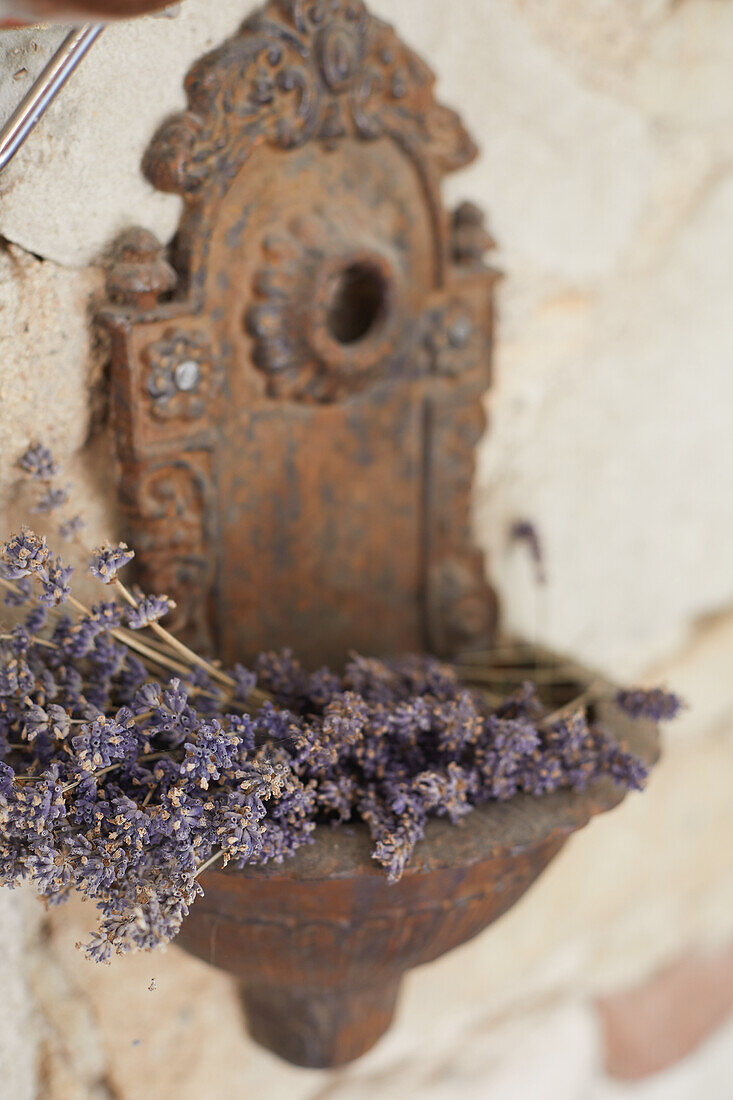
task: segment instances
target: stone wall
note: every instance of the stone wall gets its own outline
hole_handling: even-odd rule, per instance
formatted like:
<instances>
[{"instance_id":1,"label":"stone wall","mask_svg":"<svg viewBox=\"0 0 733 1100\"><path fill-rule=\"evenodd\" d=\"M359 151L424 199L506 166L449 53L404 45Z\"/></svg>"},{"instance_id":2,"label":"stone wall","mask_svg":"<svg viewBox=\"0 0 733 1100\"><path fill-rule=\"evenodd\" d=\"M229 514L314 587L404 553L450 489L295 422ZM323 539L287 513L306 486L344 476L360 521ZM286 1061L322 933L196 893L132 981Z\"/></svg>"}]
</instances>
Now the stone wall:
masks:
<instances>
[{"instance_id":1,"label":"stone wall","mask_svg":"<svg viewBox=\"0 0 733 1100\"><path fill-rule=\"evenodd\" d=\"M493 931L409 978L396 1028L372 1055L339 1075L305 1073L277 1063L243 1036L236 993L227 979L175 950L95 970L73 950L84 917L75 906L48 917L20 894L1 896L0 1097L58 1100L223 1097L263 1089L274 1099L388 1097L615 1100L728 1098L733 1032L723 1024L733 1005L733 803L729 791L733 766L733 566L733 449L729 444L733 349L733 6L717 0L373 0L439 73L441 97L458 107L484 153L478 163L450 183L451 199L472 198L488 211L503 272L495 383L476 487L476 528L511 629L574 652L618 675L667 680L686 695L691 708L668 735L665 758L647 791L578 836L525 899ZM190 63L232 31L251 7L249 0L185 0L177 15L108 29L0 185L0 504L11 523L16 514L14 461L32 437L48 439L69 466L96 532L115 529L110 454L104 414L104 353L88 325L111 239L128 224L145 224L166 241L178 223L178 199L155 193L138 171L142 152L160 120L183 105L182 79ZM0 118L5 116L63 34L58 28L1 35ZM518 518L532 521L545 549L547 584L537 585L526 548L510 541ZM653 1070L657 1074L632 1086L617 1081Z\"/></svg>"}]
</instances>

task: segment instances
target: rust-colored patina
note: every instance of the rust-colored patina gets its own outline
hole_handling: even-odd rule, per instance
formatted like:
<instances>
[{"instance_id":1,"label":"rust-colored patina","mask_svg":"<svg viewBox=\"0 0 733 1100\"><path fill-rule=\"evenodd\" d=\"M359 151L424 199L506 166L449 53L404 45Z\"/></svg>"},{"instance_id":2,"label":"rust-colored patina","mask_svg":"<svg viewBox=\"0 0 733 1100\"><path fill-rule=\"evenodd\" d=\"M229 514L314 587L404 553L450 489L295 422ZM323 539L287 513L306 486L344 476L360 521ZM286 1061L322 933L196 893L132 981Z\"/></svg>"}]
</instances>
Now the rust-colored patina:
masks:
<instances>
[{"instance_id":1,"label":"rust-colored patina","mask_svg":"<svg viewBox=\"0 0 733 1100\"><path fill-rule=\"evenodd\" d=\"M231 662L270 648L292 645L308 664L340 663L351 648L373 655L423 649L447 655L493 643L497 605L471 538L471 496L476 444L485 425L481 399L490 382L495 274L483 260L492 244L479 210L466 203L449 215L440 199L441 178L472 160L476 150L455 113L436 102L431 71L357 0L271 0L234 38L194 67L187 80L189 109L166 124L153 142L144 166L155 186L182 195L185 214L169 255L147 231L133 228L118 242L103 319L111 336L113 398L122 503L145 587L176 597L179 632ZM366 827L316 830L315 843L281 866L204 875L205 897L195 905L180 937L184 947L240 978L250 1028L258 1040L292 1062L310 1066L341 1065L369 1048L389 1024L401 975L473 936L516 902L575 829L622 797L610 784L584 792L477 809L460 827L434 821L400 884L391 886L371 857ZM648 726L625 729L615 713L611 727L651 760L657 736Z\"/></svg>"},{"instance_id":2,"label":"rust-colored patina","mask_svg":"<svg viewBox=\"0 0 733 1100\"><path fill-rule=\"evenodd\" d=\"M455 113L435 102L432 75L387 26L367 14L361 3L271 3L226 44L197 65L186 80L190 109L163 126L146 157L146 171L156 186L182 194L186 207L172 257L178 284L151 236L136 229L122 237L109 281L114 397L123 504L145 584L177 599L179 631L229 661L246 659L261 649L291 645L311 663L340 662L351 648L374 654L426 649L443 654L492 641L496 608L471 536L470 503L475 447L485 424L481 400L490 380L493 272L482 263L489 240L477 209L464 204L451 218L441 206L441 176L470 162L476 151Z\"/></svg>"}]
</instances>

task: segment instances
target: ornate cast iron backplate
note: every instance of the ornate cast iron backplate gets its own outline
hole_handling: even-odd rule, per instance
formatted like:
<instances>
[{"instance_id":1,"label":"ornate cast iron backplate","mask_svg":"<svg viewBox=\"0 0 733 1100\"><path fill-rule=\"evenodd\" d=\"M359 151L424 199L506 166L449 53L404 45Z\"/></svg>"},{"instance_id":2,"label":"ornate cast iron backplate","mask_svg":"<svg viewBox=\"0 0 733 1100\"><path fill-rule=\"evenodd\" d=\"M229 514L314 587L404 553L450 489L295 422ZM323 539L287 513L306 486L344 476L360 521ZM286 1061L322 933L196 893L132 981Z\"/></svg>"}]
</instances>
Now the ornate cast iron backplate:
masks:
<instances>
[{"instance_id":1,"label":"ornate cast iron backplate","mask_svg":"<svg viewBox=\"0 0 733 1100\"><path fill-rule=\"evenodd\" d=\"M123 503L146 586L170 593L179 603L179 629L215 646L225 660L242 659L261 649L291 644L311 662L340 661L350 648L376 653L427 648L442 654L490 641L495 625L495 604L471 538L470 496L475 448L484 426L481 398L490 381L493 273L482 261L490 242L478 211L467 203L450 216L440 201L440 178L472 161L476 150L455 113L436 102L431 70L357 0L271 0L236 36L196 65L187 78L188 109L161 128L146 157L145 170L156 187L182 195L186 206L169 265L153 236L133 229L120 240L107 285L111 304L103 316L112 333L114 406Z\"/></svg>"}]
</instances>

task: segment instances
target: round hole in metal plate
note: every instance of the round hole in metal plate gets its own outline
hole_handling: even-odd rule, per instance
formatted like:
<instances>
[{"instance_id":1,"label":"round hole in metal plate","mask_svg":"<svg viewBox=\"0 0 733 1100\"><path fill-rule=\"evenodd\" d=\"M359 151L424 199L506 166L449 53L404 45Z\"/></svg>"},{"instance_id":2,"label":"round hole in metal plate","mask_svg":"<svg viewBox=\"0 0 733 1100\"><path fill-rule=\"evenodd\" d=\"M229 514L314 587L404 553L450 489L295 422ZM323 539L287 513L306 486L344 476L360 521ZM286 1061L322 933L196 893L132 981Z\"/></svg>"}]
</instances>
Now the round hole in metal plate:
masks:
<instances>
[{"instance_id":1,"label":"round hole in metal plate","mask_svg":"<svg viewBox=\"0 0 733 1100\"><path fill-rule=\"evenodd\" d=\"M386 314L388 288L383 275L376 267L364 262L358 262L350 265L334 276L330 290L326 319L326 327L333 340L342 345L354 344L366 338L378 325Z\"/></svg>"}]
</instances>

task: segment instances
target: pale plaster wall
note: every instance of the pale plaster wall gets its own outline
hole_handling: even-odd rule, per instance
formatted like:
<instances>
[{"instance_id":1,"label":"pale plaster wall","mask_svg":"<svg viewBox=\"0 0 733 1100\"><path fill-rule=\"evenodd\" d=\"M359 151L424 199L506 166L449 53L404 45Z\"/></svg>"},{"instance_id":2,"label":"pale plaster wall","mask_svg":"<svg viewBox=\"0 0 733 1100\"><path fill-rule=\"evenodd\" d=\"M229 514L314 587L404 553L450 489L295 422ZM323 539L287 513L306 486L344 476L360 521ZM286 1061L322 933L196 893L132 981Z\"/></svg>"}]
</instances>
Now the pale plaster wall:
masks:
<instances>
[{"instance_id":1,"label":"pale plaster wall","mask_svg":"<svg viewBox=\"0 0 733 1100\"><path fill-rule=\"evenodd\" d=\"M74 953L76 909L43 926L21 966L21 922L34 923L12 894L0 899L0 983L12 992L0 1009L0 1045L0 1098L33 1096L33 1032L40 1045L40 1094L53 1098L217 1097L265 1087L273 1097L407 1095L479 1097L491 1080L493 1096L590 1097L600 1059L587 994L631 981L692 944L733 936L731 772L733 768L733 617L733 449L729 441L733 395L733 5L715 0L374 0L374 10L392 20L439 73L441 96L459 109L484 152L479 162L449 184L451 199L470 197L487 209L502 270L496 384L487 401L491 425L480 451L475 525L511 627L624 674L668 677L694 704L668 740L667 757L649 791L577 838L538 886L494 931L411 979L397 1030L369 1060L333 1081L278 1066L241 1037L235 994L226 979L176 952L95 972ZM182 79L191 62L233 30L252 5L248 0L184 0L179 16L109 28L0 185L0 360L0 501L14 518L14 460L30 439L42 435L69 461L96 530L114 527L107 439L98 429L104 396L103 358L88 324L109 243L125 225L145 224L166 241L177 226L179 200L155 193L138 171L142 153L159 121L183 105ZM0 117L4 117L60 38L59 29L0 35ZM510 545L507 533L516 518L530 518L544 542L549 583L538 589L524 548ZM526 1077L530 1061L539 1066L539 1086ZM36 1027L23 1023L35 1002ZM156 974L160 992L146 992Z\"/></svg>"}]
</instances>

